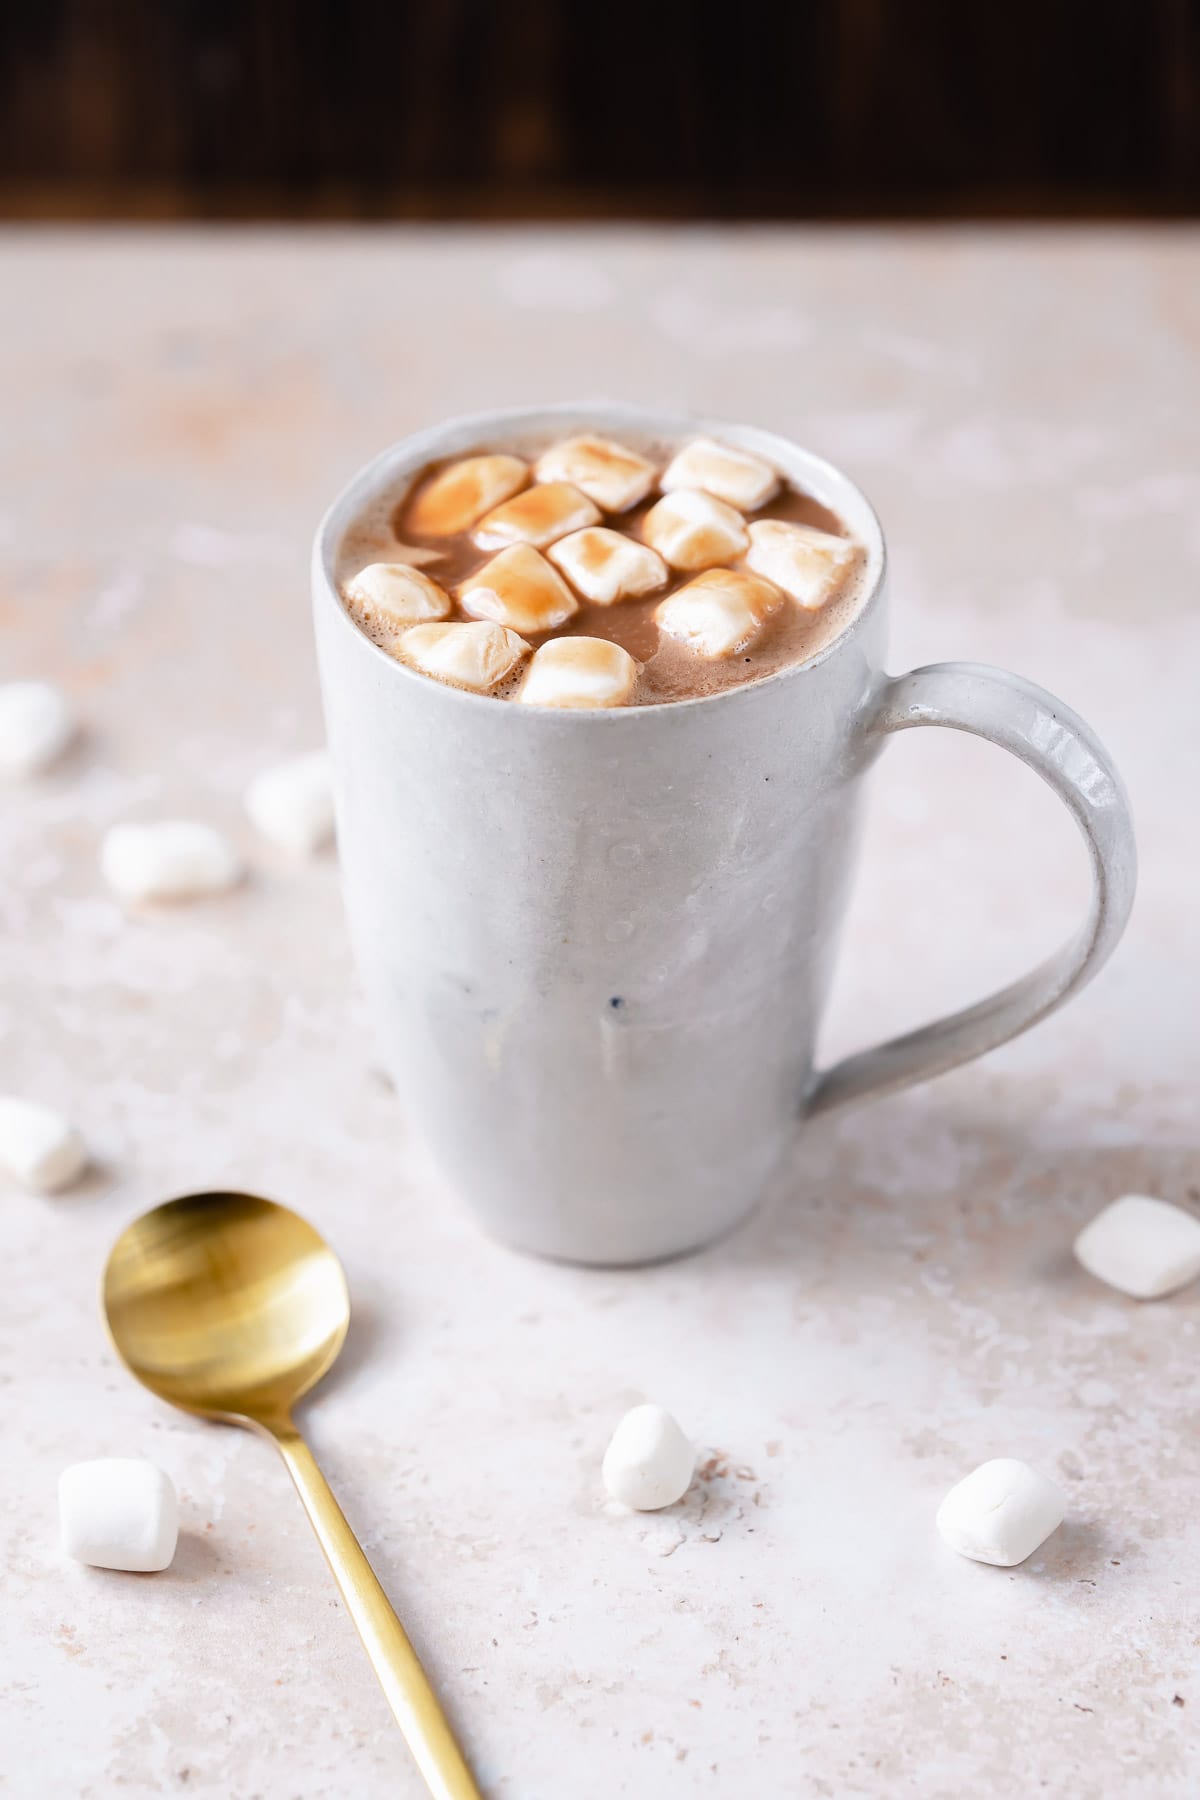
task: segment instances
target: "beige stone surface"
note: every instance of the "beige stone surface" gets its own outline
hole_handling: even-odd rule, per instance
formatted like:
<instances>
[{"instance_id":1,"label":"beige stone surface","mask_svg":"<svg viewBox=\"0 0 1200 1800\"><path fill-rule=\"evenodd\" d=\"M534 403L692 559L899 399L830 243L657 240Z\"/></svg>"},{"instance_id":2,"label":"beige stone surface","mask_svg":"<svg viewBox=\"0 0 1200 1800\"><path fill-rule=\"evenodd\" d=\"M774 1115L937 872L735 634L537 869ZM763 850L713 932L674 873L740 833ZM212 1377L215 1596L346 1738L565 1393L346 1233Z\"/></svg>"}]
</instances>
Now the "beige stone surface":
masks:
<instances>
[{"instance_id":1,"label":"beige stone surface","mask_svg":"<svg viewBox=\"0 0 1200 1800\"><path fill-rule=\"evenodd\" d=\"M489 1796L852 1798L1191 1796L1200 1784L1198 1289L1146 1307L1102 1290L1070 1261L1071 1236L1106 1201L1129 1188L1199 1204L1196 783L1200 770L1200 240L1188 232L653 231L6 234L0 241L0 647L4 674L62 679L81 708L85 735L56 772L0 795L0 1085L70 1110L100 1165L82 1188L53 1200L0 1190L3 1423L0 1792L14 1797L212 1795L229 1800L413 1797L421 1791L283 1473L263 1444L168 1413L125 1378L103 1341L94 1294L105 1248L129 1216L166 1194L226 1182L284 1197L317 1220L344 1255L359 1317L343 1363L308 1411L314 1445L453 1709ZM734 415L791 433L843 463L877 501L894 548L894 668L946 656L1000 661L1056 689L1099 727L1129 779L1145 863L1135 920L1113 964L1073 1007L983 1063L810 1132L776 1200L729 1242L678 1265L615 1275L534 1264L489 1244L426 1169L373 1065L343 940L334 858L298 869L252 837L239 794L259 767L321 740L308 627L306 553L314 520L341 480L386 441L456 409L594 393ZM830 1055L969 999L1054 946L1083 906L1086 870L1072 827L1028 772L972 740L919 732L884 755L828 1033ZM184 1537L169 1574L129 1578L64 1564L56 1547L55 1478L70 1460L149 1454L180 1486ZM243 891L193 907L126 919L99 882L96 845L110 822L166 814L206 818L235 837L253 866ZM933 1530L942 1494L980 1460L1021 1455L1065 1486L1068 1522L1028 1565L1008 1572L956 1560ZM705 1471L686 1503L662 1516L620 1516L604 1503L598 1467L613 1422L642 1397L667 1404L701 1444Z\"/></svg>"}]
</instances>

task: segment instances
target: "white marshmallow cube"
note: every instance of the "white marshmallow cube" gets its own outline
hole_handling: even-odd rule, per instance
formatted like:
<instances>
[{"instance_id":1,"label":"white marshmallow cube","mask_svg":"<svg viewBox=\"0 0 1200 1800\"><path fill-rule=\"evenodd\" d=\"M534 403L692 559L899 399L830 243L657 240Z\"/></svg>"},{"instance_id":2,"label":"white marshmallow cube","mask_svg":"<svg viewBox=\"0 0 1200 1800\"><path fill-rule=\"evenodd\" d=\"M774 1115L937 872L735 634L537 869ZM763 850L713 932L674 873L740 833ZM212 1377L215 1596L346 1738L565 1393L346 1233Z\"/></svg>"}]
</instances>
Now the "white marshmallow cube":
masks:
<instances>
[{"instance_id":1,"label":"white marshmallow cube","mask_svg":"<svg viewBox=\"0 0 1200 1800\"><path fill-rule=\"evenodd\" d=\"M331 839L334 827L334 808L332 766L328 752L322 750L293 757L261 772L248 786L244 798L247 813L261 834L290 855L304 857L313 855Z\"/></svg>"},{"instance_id":2,"label":"white marshmallow cube","mask_svg":"<svg viewBox=\"0 0 1200 1800\"><path fill-rule=\"evenodd\" d=\"M818 610L835 594L859 555L857 544L814 527L787 521L761 520L749 525L750 546L745 560L750 568L772 581L806 610Z\"/></svg>"},{"instance_id":3,"label":"white marshmallow cube","mask_svg":"<svg viewBox=\"0 0 1200 1800\"><path fill-rule=\"evenodd\" d=\"M75 720L71 707L61 690L51 684L38 681L22 681L0 684L0 773L20 777L29 776L48 766L65 750L75 733Z\"/></svg>"},{"instance_id":4,"label":"white marshmallow cube","mask_svg":"<svg viewBox=\"0 0 1200 1800\"><path fill-rule=\"evenodd\" d=\"M1083 1230L1075 1240L1074 1253L1081 1265L1092 1275L1125 1294L1144 1300L1159 1298L1177 1290L1200 1276L1200 1221L1193 1214L1160 1199L1129 1194L1110 1203Z\"/></svg>"},{"instance_id":5,"label":"white marshmallow cube","mask_svg":"<svg viewBox=\"0 0 1200 1800\"><path fill-rule=\"evenodd\" d=\"M724 659L747 647L771 615L784 605L784 595L768 581L746 571L713 569L698 576L659 604L654 615L661 630L695 653L709 659Z\"/></svg>"},{"instance_id":6,"label":"white marshmallow cube","mask_svg":"<svg viewBox=\"0 0 1200 1800\"><path fill-rule=\"evenodd\" d=\"M578 601L559 573L536 548L528 544L516 544L499 553L459 585L458 596L462 609L472 617L493 621L517 633L539 634L557 628L578 611Z\"/></svg>"},{"instance_id":7,"label":"white marshmallow cube","mask_svg":"<svg viewBox=\"0 0 1200 1800\"><path fill-rule=\"evenodd\" d=\"M707 493L688 489L668 494L649 510L641 524L645 539L673 568L683 571L696 571L735 561L745 554L749 541L744 521L737 511Z\"/></svg>"},{"instance_id":8,"label":"white marshmallow cube","mask_svg":"<svg viewBox=\"0 0 1200 1800\"><path fill-rule=\"evenodd\" d=\"M547 482L528 489L485 515L472 533L473 541L483 549L501 549L510 545L523 543L541 549L566 534L599 522L601 515L593 501L571 483Z\"/></svg>"},{"instance_id":9,"label":"white marshmallow cube","mask_svg":"<svg viewBox=\"0 0 1200 1800\"><path fill-rule=\"evenodd\" d=\"M242 877L242 865L232 846L221 833L203 822L180 820L140 824L128 823L110 827L101 844L100 862L105 881L124 902L135 903L184 900L218 893L234 887Z\"/></svg>"},{"instance_id":10,"label":"white marshmallow cube","mask_svg":"<svg viewBox=\"0 0 1200 1800\"><path fill-rule=\"evenodd\" d=\"M663 492L681 489L701 489L742 510L752 511L763 505L779 488L780 476L770 465L748 452L720 444L711 439L701 438L689 443L673 459L662 477Z\"/></svg>"},{"instance_id":11,"label":"white marshmallow cube","mask_svg":"<svg viewBox=\"0 0 1200 1800\"><path fill-rule=\"evenodd\" d=\"M538 481L564 481L574 485L605 511L612 513L626 511L649 493L656 479L656 467L644 457L613 440L598 436L583 435L564 440L550 447L538 460L535 471Z\"/></svg>"},{"instance_id":12,"label":"white marshmallow cube","mask_svg":"<svg viewBox=\"0 0 1200 1800\"><path fill-rule=\"evenodd\" d=\"M451 597L433 579L408 563L374 563L362 568L344 588L344 598L366 627L380 626L387 630L402 629L415 624L446 619L452 611Z\"/></svg>"},{"instance_id":13,"label":"white marshmallow cube","mask_svg":"<svg viewBox=\"0 0 1200 1800\"><path fill-rule=\"evenodd\" d=\"M469 530L483 515L516 493L529 482L529 466L520 458L506 454L488 454L459 460L438 471L424 483L407 507L404 522L406 529L424 536L449 536Z\"/></svg>"},{"instance_id":14,"label":"white marshmallow cube","mask_svg":"<svg viewBox=\"0 0 1200 1800\"><path fill-rule=\"evenodd\" d=\"M603 1459L602 1478L609 1495L634 1510L657 1510L680 1501L690 1485L695 1467L695 1450L670 1413L655 1404L642 1404L627 1412L616 1428Z\"/></svg>"},{"instance_id":15,"label":"white marshmallow cube","mask_svg":"<svg viewBox=\"0 0 1200 1800\"><path fill-rule=\"evenodd\" d=\"M81 1138L71 1122L53 1109L15 1096L0 1096L0 1166L25 1189L40 1193L57 1192L71 1184L87 1167L88 1155Z\"/></svg>"},{"instance_id":16,"label":"white marshmallow cube","mask_svg":"<svg viewBox=\"0 0 1200 1800\"><path fill-rule=\"evenodd\" d=\"M134 1572L155 1572L167 1568L174 1557L178 1536L178 1505L175 1487L167 1475L147 1459L107 1458L79 1463L67 1468L59 1478L59 1505L62 1548L66 1555L89 1566Z\"/></svg>"},{"instance_id":17,"label":"white marshmallow cube","mask_svg":"<svg viewBox=\"0 0 1200 1800\"><path fill-rule=\"evenodd\" d=\"M509 675L529 652L529 645L515 632L498 623L483 621L436 624L414 627L399 639L394 654L422 673L447 684L487 694Z\"/></svg>"},{"instance_id":18,"label":"white marshmallow cube","mask_svg":"<svg viewBox=\"0 0 1200 1800\"><path fill-rule=\"evenodd\" d=\"M593 603L607 605L642 596L666 585L670 575L661 557L650 546L609 528L592 526L570 534L549 548L547 556L567 578L575 590Z\"/></svg>"},{"instance_id":19,"label":"white marshmallow cube","mask_svg":"<svg viewBox=\"0 0 1200 1800\"><path fill-rule=\"evenodd\" d=\"M582 635L552 639L536 650L518 696L522 703L564 708L593 708L624 705L632 696L640 666L624 648L610 641Z\"/></svg>"},{"instance_id":20,"label":"white marshmallow cube","mask_svg":"<svg viewBox=\"0 0 1200 1800\"><path fill-rule=\"evenodd\" d=\"M948 1546L969 1559L997 1566L1012 1567L1026 1560L1060 1525L1066 1512L1065 1497L1055 1484L1018 1458L997 1458L984 1463L953 1488L941 1503L936 1520L938 1531Z\"/></svg>"}]
</instances>

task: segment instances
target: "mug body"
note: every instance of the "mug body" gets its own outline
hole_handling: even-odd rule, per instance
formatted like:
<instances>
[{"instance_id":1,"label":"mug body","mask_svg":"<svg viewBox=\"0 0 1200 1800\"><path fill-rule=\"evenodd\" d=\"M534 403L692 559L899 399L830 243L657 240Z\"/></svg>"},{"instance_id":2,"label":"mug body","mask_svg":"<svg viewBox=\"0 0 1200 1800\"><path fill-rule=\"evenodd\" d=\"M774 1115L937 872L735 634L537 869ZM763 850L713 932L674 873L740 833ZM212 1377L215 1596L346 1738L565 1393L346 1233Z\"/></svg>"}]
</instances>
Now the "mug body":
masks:
<instances>
[{"instance_id":1,"label":"mug body","mask_svg":"<svg viewBox=\"0 0 1200 1800\"><path fill-rule=\"evenodd\" d=\"M602 404L483 414L416 435L374 460L336 502L317 534L313 572L318 661L338 798L338 837L350 934L384 1061L412 1122L450 1182L491 1233L529 1251L593 1264L637 1263L688 1250L726 1231L753 1206L795 1140L855 853L866 736L862 731L885 651L884 554L878 523L859 490L829 464L764 431ZM332 579L338 540L360 509L432 460L481 447L521 449L589 427L639 445L705 432L757 452L839 514L868 553L861 607L846 630L815 657L760 681L691 701L590 712L524 707L446 687L411 671L366 639L343 610Z\"/></svg>"}]
</instances>

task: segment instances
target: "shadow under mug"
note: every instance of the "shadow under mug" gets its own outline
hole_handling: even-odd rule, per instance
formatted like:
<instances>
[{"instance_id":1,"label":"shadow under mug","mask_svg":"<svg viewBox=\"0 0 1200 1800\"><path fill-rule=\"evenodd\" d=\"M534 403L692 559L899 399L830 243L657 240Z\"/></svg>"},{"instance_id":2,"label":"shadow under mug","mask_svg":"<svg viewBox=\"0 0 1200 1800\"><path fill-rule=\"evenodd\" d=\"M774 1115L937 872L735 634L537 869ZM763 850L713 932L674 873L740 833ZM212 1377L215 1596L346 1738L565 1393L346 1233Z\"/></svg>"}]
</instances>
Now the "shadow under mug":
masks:
<instances>
[{"instance_id":1,"label":"shadow under mug","mask_svg":"<svg viewBox=\"0 0 1200 1800\"><path fill-rule=\"evenodd\" d=\"M833 466L765 430L599 403L499 411L456 420L407 438L368 464L336 501L316 534L313 581L318 661L337 792L339 846L351 939L384 1059L412 1121L446 1176L491 1233L529 1252L594 1264L638 1263L685 1251L722 1234L751 1209L813 1115L939 1074L1014 1037L1074 995L1111 954L1130 913L1137 869L1131 815L1116 770L1089 726L1049 694L1018 676L971 663L938 664L895 677L885 674L886 579L883 533L864 495ZM689 701L592 712L523 707L452 688L413 672L367 639L343 610L333 579L338 540L362 508L431 461L483 447L534 451L551 437L590 428L642 445L705 432L758 454L840 516L867 552L863 605L846 630L812 659L753 683ZM934 725L972 733L1009 750L1043 777L1077 820L1094 874L1090 910L1075 938L1026 977L972 1007L820 1071L812 1054L855 857L864 773L889 733Z\"/></svg>"}]
</instances>

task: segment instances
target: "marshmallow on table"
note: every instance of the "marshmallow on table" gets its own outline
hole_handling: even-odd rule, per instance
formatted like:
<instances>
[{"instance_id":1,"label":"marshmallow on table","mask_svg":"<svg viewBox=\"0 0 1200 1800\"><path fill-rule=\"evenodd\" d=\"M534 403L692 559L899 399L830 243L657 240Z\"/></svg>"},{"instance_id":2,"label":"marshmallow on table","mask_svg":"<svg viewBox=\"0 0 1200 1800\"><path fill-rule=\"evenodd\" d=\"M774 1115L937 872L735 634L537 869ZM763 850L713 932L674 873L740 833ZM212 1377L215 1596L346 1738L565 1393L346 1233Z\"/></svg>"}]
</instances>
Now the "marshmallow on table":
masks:
<instances>
[{"instance_id":1,"label":"marshmallow on table","mask_svg":"<svg viewBox=\"0 0 1200 1800\"><path fill-rule=\"evenodd\" d=\"M296 856L310 856L330 840L334 827L332 766L328 753L322 750L296 756L262 771L248 786L244 798L247 813L260 832L280 848Z\"/></svg>"},{"instance_id":2,"label":"marshmallow on table","mask_svg":"<svg viewBox=\"0 0 1200 1800\"><path fill-rule=\"evenodd\" d=\"M1074 1255L1090 1274L1128 1295L1142 1300L1160 1298L1186 1285L1200 1275L1200 1220L1176 1205L1149 1196L1127 1195L1108 1204L1075 1239Z\"/></svg>"},{"instance_id":3,"label":"marshmallow on table","mask_svg":"<svg viewBox=\"0 0 1200 1800\"><path fill-rule=\"evenodd\" d=\"M937 1513L937 1529L947 1545L968 1559L1010 1568L1026 1560L1062 1522L1066 1508L1065 1496L1052 1482L1019 1459L1001 1458L985 1462L948 1492Z\"/></svg>"},{"instance_id":4,"label":"marshmallow on table","mask_svg":"<svg viewBox=\"0 0 1200 1800\"><path fill-rule=\"evenodd\" d=\"M67 1556L94 1567L135 1572L155 1572L167 1568L174 1557L178 1536L178 1508L176 1492L170 1478L148 1459L107 1458L79 1463L67 1468L59 1478L59 1505L62 1548Z\"/></svg>"},{"instance_id":5,"label":"marshmallow on table","mask_svg":"<svg viewBox=\"0 0 1200 1800\"><path fill-rule=\"evenodd\" d=\"M661 557L649 546L610 528L593 526L572 533L549 548L547 554L579 593L594 603L606 605L641 596L664 586L669 578L668 570Z\"/></svg>"},{"instance_id":6,"label":"marshmallow on table","mask_svg":"<svg viewBox=\"0 0 1200 1800\"><path fill-rule=\"evenodd\" d=\"M560 575L537 549L528 544L516 544L496 555L458 586L458 597L463 610L474 617L495 621L517 632L542 633L556 628L578 612L578 601Z\"/></svg>"},{"instance_id":7,"label":"marshmallow on table","mask_svg":"<svg viewBox=\"0 0 1200 1800\"><path fill-rule=\"evenodd\" d=\"M612 1498L635 1510L655 1510L674 1504L687 1492L695 1467L695 1451L673 1417L663 1407L644 1403L627 1412L616 1428L601 1465L604 1484Z\"/></svg>"},{"instance_id":8,"label":"marshmallow on table","mask_svg":"<svg viewBox=\"0 0 1200 1800\"><path fill-rule=\"evenodd\" d=\"M698 654L711 659L727 658L748 645L769 617L784 604L784 595L772 583L746 571L713 569L698 576L659 604L654 615L661 630Z\"/></svg>"},{"instance_id":9,"label":"marshmallow on table","mask_svg":"<svg viewBox=\"0 0 1200 1800\"><path fill-rule=\"evenodd\" d=\"M691 572L734 561L745 553L749 542L744 521L737 511L707 493L689 489L668 494L651 508L641 524L644 538L675 569Z\"/></svg>"},{"instance_id":10,"label":"marshmallow on table","mask_svg":"<svg viewBox=\"0 0 1200 1800\"><path fill-rule=\"evenodd\" d=\"M65 696L57 687L41 681L21 681L0 685L0 772L17 776L26 776L41 770L57 758L71 741L75 730L74 716Z\"/></svg>"},{"instance_id":11,"label":"marshmallow on table","mask_svg":"<svg viewBox=\"0 0 1200 1800\"><path fill-rule=\"evenodd\" d=\"M472 532L473 541L482 549L495 549L522 543L540 549L566 534L598 522L602 516L595 504L578 488L567 482L546 482L530 488L486 514Z\"/></svg>"},{"instance_id":12,"label":"marshmallow on table","mask_svg":"<svg viewBox=\"0 0 1200 1800\"><path fill-rule=\"evenodd\" d=\"M645 458L615 441L599 436L583 435L564 440L548 448L537 461L535 471L538 482L563 481L574 485L605 511L612 513L625 511L647 495L657 479L655 466Z\"/></svg>"},{"instance_id":13,"label":"marshmallow on table","mask_svg":"<svg viewBox=\"0 0 1200 1800\"><path fill-rule=\"evenodd\" d=\"M633 693L640 665L622 647L610 641L587 636L554 638L535 651L519 695L521 703L563 708L594 708L624 705Z\"/></svg>"},{"instance_id":14,"label":"marshmallow on table","mask_svg":"<svg viewBox=\"0 0 1200 1800\"><path fill-rule=\"evenodd\" d=\"M719 444L712 439L702 438L689 443L673 459L661 479L664 492L682 489L700 489L742 510L752 511L763 505L779 488L780 476L770 465L748 452Z\"/></svg>"},{"instance_id":15,"label":"marshmallow on table","mask_svg":"<svg viewBox=\"0 0 1200 1800\"><path fill-rule=\"evenodd\" d=\"M447 684L482 693L489 692L516 668L530 647L515 631L490 621L422 625L412 628L398 640L393 654L417 670Z\"/></svg>"},{"instance_id":16,"label":"marshmallow on table","mask_svg":"<svg viewBox=\"0 0 1200 1800\"><path fill-rule=\"evenodd\" d=\"M854 542L814 527L786 521L762 520L749 525L750 546L746 558L749 567L774 582L806 610L817 610L832 596L857 558L859 549Z\"/></svg>"},{"instance_id":17,"label":"marshmallow on table","mask_svg":"<svg viewBox=\"0 0 1200 1800\"><path fill-rule=\"evenodd\" d=\"M366 626L379 625L389 629L400 629L420 623L445 619L452 611L451 597L435 581L418 569L407 563L374 563L363 568L345 585L344 596Z\"/></svg>"},{"instance_id":18,"label":"marshmallow on table","mask_svg":"<svg viewBox=\"0 0 1200 1800\"><path fill-rule=\"evenodd\" d=\"M506 454L485 454L454 462L426 481L408 506L405 518L405 528L426 536L450 536L468 530L486 513L526 486L530 477L528 465L520 458Z\"/></svg>"},{"instance_id":19,"label":"marshmallow on table","mask_svg":"<svg viewBox=\"0 0 1200 1800\"><path fill-rule=\"evenodd\" d=\"M42 1193L56 1192L71 1184L87 1166L87 1153L79 1134L67 1119L51 1108L14 1096L0 1096L0 1164L23 1188Z\"/></svg>"},{"instance_id":20,"label":"marshmallow on table","mask_svg":"<svg viewBox=\"0 0 1200 1800\"><path fill-rule=\"evenodd\" d=\"M236 853L223 834L203 822L179 820L141 824L127 823L110 828L103 839L100 855L101 870L110 887L122 899L129 902L168 901L199 897L228 890L240 881L243 869Z\"/></svg>"}]
</instances>

